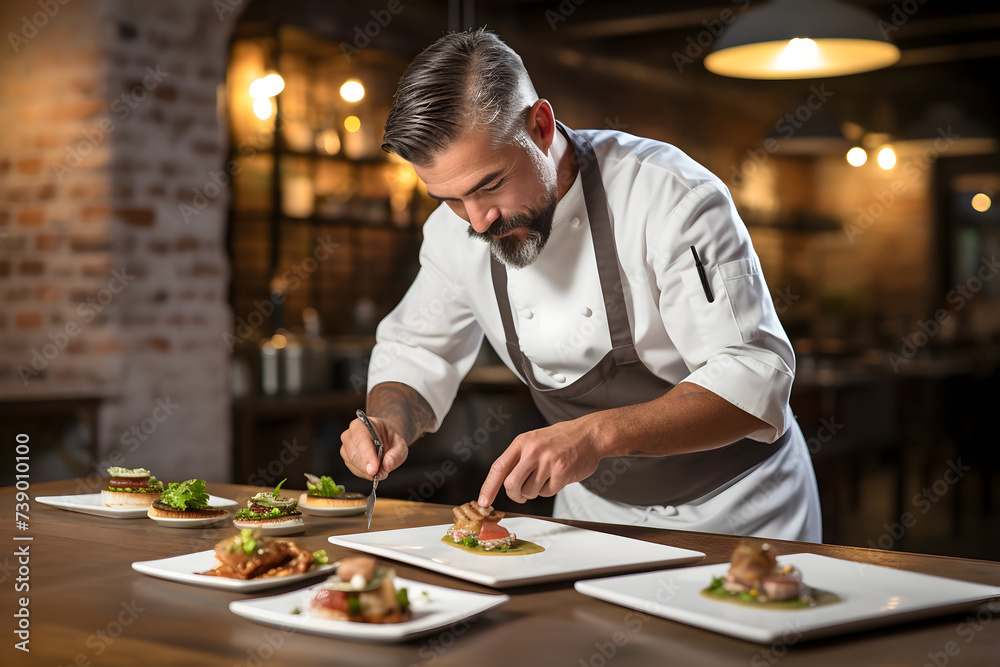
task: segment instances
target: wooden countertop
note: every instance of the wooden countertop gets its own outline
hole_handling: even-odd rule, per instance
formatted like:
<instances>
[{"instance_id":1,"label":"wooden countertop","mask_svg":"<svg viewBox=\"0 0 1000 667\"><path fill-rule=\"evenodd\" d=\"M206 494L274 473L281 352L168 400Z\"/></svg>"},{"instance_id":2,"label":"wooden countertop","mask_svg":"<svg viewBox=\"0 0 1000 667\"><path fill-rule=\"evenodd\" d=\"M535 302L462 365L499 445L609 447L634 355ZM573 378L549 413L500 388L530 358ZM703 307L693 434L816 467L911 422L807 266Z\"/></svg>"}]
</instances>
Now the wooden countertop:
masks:
<instances>
[{"instance_id":1,"label":"wooden countertop","mask_svg":"<svg viewBox=\"0 0 1000 667\"><path fill-rule=\"evenodd\" d=\"M761 646L625 609L578 594L570 582L506 589L511 602L467 624L400 645L368 645L303 634L259 625L230 613L229 601L274 595L303 587L303 583L246 595L179 584L149 577L131 570L130 563L210 549L233 529L171 530L147 519L109 519L61 510L30 501L28 531L15 531L14 488L1 488L0 573L3 627L0 663L7 665L151 666L160 665L296 665L487 667L494 665L647 666L663 664L755 667L780 663L784 667L947 664L951 667L999 664L1000 626L996 602L975 613L958 615L787 646ZM1000 563L827 545L776 542L782 553L811 552L848 560L1000 586ZM567 521L583 527L706 552L705 564L725 562L739 538L730 536ZM379 499L371 530L449 523L452 515L448 506ZM309 516L306 534L291 538L308 549L327 549L332 561L351 553L326 541L330 535L364 531L364 517L324 518ZM449 587L487 593L490 589L403 564L395 564L400 576ZM30 655L16 650L13 613L19 596L30 596ZM30 544L30 591L14 593L18 565L14 549ZM79 493L76 480L31 485L30 497ZM209 483L210 493L243 502L261 487ZM31 542L13 541L15 536L32 536Z\"/></svg>"}]
</instances>

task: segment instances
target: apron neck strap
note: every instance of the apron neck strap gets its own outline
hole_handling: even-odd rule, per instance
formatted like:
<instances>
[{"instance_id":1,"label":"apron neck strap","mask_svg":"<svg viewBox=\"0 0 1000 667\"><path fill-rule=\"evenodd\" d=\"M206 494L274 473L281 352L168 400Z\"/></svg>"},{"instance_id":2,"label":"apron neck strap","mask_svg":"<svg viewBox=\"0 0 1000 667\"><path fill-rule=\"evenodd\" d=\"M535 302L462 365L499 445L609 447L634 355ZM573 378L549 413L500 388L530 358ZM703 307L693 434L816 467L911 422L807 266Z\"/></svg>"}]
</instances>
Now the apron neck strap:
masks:
<instances>
[{"instance_id":1,"label":"apron neck strap","mask_svg":"<svg viewBox=\"0 0 1000 667\"><path fill-rule=\"evenodd\" d=\"M634 340L628 319L623 285L620 272L613 227L596 151L588 139L557 121L557 125L566 135L574 149L581 178L598 271L613 350L632 347Z\"/></svg>"}]
</instances>

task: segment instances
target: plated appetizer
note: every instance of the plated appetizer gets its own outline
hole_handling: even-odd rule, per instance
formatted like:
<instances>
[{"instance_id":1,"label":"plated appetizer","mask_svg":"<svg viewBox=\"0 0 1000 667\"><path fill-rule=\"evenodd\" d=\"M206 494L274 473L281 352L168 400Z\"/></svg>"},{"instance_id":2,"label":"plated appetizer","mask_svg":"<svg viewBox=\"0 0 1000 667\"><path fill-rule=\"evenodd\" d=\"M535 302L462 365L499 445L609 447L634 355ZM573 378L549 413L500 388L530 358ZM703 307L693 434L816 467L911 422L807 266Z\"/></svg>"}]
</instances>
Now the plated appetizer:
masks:
<instances>
[{"instance_id":1,"label":"plated appetizer","mask_svg":"<svg viewBox=\"0 0 1000 667\"><path fill-rule=\"evenodd\" d=\"M215 554L219 563L214 569L196 574L246 580L279 577L308 572L314 568L329 563L325 549L311 552L298 546L293 541L263 537L258 529L241 529L238 535L221 541L215 546Z\"/></svg>"},{"instance_id":2,"label":"plated appetizer","mask_svg":"<svg viewBox=\"0 0 1000 667\"><path fill-rule=\"evenodd\" d=\"M453 508L455 522L441 541L475 553L515 553L520 555L545 551L540 545L517 539L516 535L499 525L499 521L505 516L503 512L496 511L492 506L483 509L475 500Z\"/></svg>"},{"instance_id":3,"label":"plated appetizer","mask_svg":"<svg viewBox=\"0 0 1000 667\"><path fill-rule=\"evenodd\" d=\"M163 484L144 468L130 469L118 467L111 467L106 470L110 477L107 489L101 491L101 500L103 505L107 507L148 507L161 497L163 490Z\"/></svg>"},{"instance_id":4,"label":"plated appetizer","mask_svg":"<svg viewBox=\"0 0 1000 667\"><path fill-rule=\"evenodd\" d=\"M282 480L272 492L260 492L248 500L248 506L237 511L233 524L239 528L275 528L279 527L293 529L304 527L302 515L297 509L298 501L292 498L284 497L279 495L279 490L286 480Z\"/></svg>"},{"instance_id":5,"label":"plated appetizer","mask_svg":"<svg viewBox=\"0 0 1000 667\"><path fill-rule=\"evenodd\" d=\"M399 623L410 619L410 607L406 588L396 590L394 586L395 569L387 567L379 567L374 558L362 556L347 558L340 562L335 575L331 577L317 589L310 603L310 612L321 617L335 620L370 623Z\"/></svg>"},{"instance_id":6,"label":"plated appetizer","mask_svg":"<svg viewBox=\"0 0 1000 667\"><path fill-rule=\"evenodd\" d=\"M299 496L299 504L311 507L343 508L348 507L363 507L368 499L363 494L354 492L347 492L343 486L336 484L332 478L326 475L319 477L306 473L307 491Z\"/></svg>"},{"instance_id":7,"label":"plated appetizer","mask_svg":"<svg viewBox=\"0 0 1000 667\"><path fill-rule=\"evenodd\" d=\"M755 606L779 609L790 609L808 607L839 601L839 597L831 593L815 590L803 583L802 573L793 565L778 565L776 548L766 542L744 541L739 544L732 555L729 572L723 577L715 577L709 587L704 590L703 594L721 599Z\"/></svg>"},{"instance_id":8,"label":"plated appetizer","mask_svg":"<svg viewBox=\"0 0 1000 667\"><path fill-rule=\"evenodd\" d=\"M170 483L159 499L153 502L147 513L153 519L182 519L215 520L228 516L227 510L208 506L209 495L206 491L206 484L204 480L192 479L178 483Z\"/></svg>"}]
</instances>

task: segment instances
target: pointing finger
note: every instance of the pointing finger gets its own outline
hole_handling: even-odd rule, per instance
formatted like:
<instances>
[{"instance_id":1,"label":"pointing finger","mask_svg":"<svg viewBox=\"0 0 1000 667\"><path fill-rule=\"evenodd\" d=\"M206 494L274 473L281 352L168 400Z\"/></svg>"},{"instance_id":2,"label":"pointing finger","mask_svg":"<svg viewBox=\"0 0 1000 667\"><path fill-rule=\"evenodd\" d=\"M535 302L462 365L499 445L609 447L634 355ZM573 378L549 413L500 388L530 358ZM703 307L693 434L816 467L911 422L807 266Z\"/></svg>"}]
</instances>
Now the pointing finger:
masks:
<instances>
[{"instance_id":1,"label":"pointing finger","mask_svg":"<svg viewBox=\"0 0 1000 667\"><path fill-rule=\"evenodd\" d=\"M481 488L478 502L481 507L489 507L495 499L498 492L511 470L515 467L519 460L519 449L512 445L494 462Z\"/></svg>"}]
</instances>

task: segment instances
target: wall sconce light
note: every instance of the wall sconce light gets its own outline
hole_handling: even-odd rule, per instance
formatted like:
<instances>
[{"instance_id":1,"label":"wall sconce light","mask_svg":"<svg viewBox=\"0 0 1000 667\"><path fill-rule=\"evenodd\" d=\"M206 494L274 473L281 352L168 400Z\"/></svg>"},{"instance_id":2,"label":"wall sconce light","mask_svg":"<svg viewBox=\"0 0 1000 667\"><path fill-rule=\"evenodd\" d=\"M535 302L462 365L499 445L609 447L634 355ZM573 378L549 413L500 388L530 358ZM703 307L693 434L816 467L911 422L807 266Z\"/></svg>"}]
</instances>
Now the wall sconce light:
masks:
<instances>
[{"instance_id":1,"label":"wall sconce light","mask_svg":"<svg viewBox=\"0 0 1000 667\"><path fill-rule=\"evenodd\" d=\"M986 193L979 192L972 197L971 201L971 205L974 210L981 213L985 213L991 208L992 202L990 197Z\"/></svg>"},{"instance_id":2,"label":"wall sconce light","mask_svg":"<svg viewBox=\"0 0 1000 667\"><path fill-rule=\"evenodd\" d=\"M748 10L723 32L713 52L706 57L704 64L709 71L724 76L753 79L799 79L848 75L887 67L899 61L901 51L886 38L878 26L878 19L873 13L838 0L773 0L770 4Z\"/></svg>"}]
</instances>

